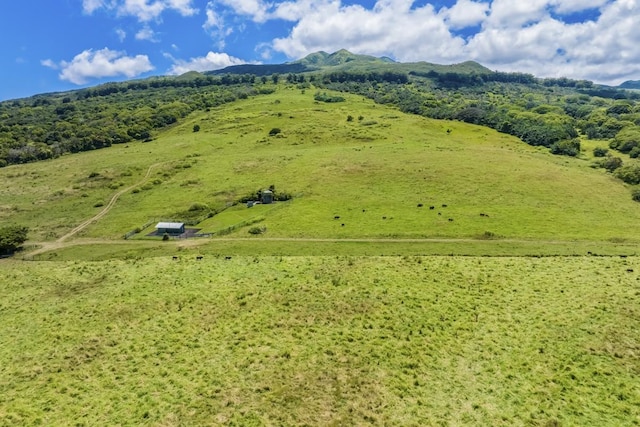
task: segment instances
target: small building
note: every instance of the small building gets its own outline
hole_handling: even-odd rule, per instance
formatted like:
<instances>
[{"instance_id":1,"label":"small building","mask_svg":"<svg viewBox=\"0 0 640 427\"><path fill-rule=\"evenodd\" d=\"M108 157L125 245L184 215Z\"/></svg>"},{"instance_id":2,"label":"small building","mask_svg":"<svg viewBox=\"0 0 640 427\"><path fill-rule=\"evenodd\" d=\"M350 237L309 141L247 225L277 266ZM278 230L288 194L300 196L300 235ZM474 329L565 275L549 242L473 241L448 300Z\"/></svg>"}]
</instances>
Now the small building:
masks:
<instances>
[{"instance_id":1,"label":"small building","mask_svg":"<svg viewBox=\"0 0 640 427\"><path fill-rule=\"evenodd\" d=\"M268 190L264 190L261 194L261 203L264 204L269 204L273 203L274 199L274 195L272 191Z\"/></svg>"},{"instance_id":2,"label":"small building","mask_svg":"<svg viewBox=\"0 0 640 427\"><path fill-rule=\"evenodd\" d=\"M157 234L162 234L177 235L185 233L185 223L165 222L159 222L156 226Z\"/></svg>"}]
</instances>

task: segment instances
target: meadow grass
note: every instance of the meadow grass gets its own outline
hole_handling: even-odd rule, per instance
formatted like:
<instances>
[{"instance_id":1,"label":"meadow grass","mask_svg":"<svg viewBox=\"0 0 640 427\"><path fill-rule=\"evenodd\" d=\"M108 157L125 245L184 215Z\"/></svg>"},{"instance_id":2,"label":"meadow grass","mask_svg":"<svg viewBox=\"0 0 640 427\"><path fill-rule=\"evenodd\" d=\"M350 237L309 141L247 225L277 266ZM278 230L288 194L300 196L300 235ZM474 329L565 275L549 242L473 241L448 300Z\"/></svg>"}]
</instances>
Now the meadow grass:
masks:
<instances>
[{"instance_id":1,"label":"meadow grass","mask_svg":"<svg viewBox=\"0 0 640 427\"><path fill-rule=\"evenodd\" d=\"M339 238L473 238L488 234L503 238L541 240L640 241L638 204L632 201L628 188L605 172L593 168L587 152L582 160L554 155L489 129L456 122L437 121L407 114L346 93L344 103L329 104L314 102L312 92L281 86L275 93L244 100L190 116L185 122L159 134L153 142L121 145L44 162L0 168L0 179L12 183L1 190L0 219L30 226L32 240L54 240L99 210L118 189L140 181L151 164L161 163L148 182L121 196L109 214L83 231L79 237L119 239L126 233L151 221L166 219L179 220L181 213L198 202L220 212L233 204L241 197L272 185L295 196L289 207L268 213L262 223L270 237ZM231 218L222 216L210 220L213 230ZM269 130L277 127L283 132L270 138ZM200 125L200 132L192 132L194 123ZM348 115L364 119L347 121Z\"/></svg>"},{"instance_id":2,"label":"meadow grass","mask_svg":"<svg viewBox=\"0 0 640 427\"><path fill-rule=\"evenodd\" d=\"M619 426L640 424L640 395L637 382L640 302L640 260L636 257L558 257L542 258L321 256L303 257L206 256L203 260L165 257L93 262L37 262L3 261L0 311L0 425L401 425L405 426L452 425L580 425Z\"/></svg>"}]
</instances>

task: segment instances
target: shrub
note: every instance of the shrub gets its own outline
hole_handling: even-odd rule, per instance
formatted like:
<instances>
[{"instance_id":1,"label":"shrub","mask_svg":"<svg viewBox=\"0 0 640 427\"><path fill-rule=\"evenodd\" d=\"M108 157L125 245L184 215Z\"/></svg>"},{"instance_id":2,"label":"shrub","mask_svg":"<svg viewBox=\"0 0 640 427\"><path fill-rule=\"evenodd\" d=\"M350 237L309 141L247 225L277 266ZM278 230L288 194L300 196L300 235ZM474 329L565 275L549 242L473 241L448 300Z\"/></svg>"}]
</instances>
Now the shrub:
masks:
<instances>
[{"instance_id":1,"label":"shrub","mask_svg":"<svg viewBox=\"0 0 640 427\"><path fill-rule=\"evenodd\" d=\"M640 165L635 164L633 165L626 165L622 166L615 171L614 175L626 183L634 185L640 184Z\"/></svg>"},{"instance_id":2,"label":"shrub","mask_svg":"<svg viewBox=\"0 0 640 427\"><path fill-rule=\"evenodd\" d=\"M566 140L560 141L553 143L550 149L552 154L561 155L565 155L574 157L578 155L580 151L580 144L579 140L575 139L573 140Z\"/></svg>"},{"instance_id":3,"label":"shrub","mask_svg":"<svg viewBox=\"0 0 640 427\"><path fill-rule=\"evenodd\" d=\"M608 149L600 147L596 147L593 151L593 155L596 157L604 157L607 155L608 151Z\"/></svg>"},{"instance_id":4,"label":"shrub","mask_svg":"<svg viewBox=\"0 0 640 427\"><path fill-rule=\"evenodd\" d=\"M248 230L248 233L255 235L264 234L262 233L266 232L266 227L259 227L255 226L257 227L253 227Z\"/></svg>"},{"instance_id":5,"label":"shrub","mask_svg":"<svg viewBox=\"0 0 640 427\"><path fill-rule=\"evenodd\" d=\"M632 199L637 202L640 202L640 188L636 188L632 190Z\"/></svg>"},{"instance_id":6,"label":"shrub","mask_svg":"<svg viewBox=\"0 0 640 427\"><path fill-rule=\"evenodd\" d=\"M599 162L599 165L607 170L607 171L612 172L619 168L623 165L622 159L608 155L603 160Z\"/></svg>"},{"instance_id":7,"label":"shrub","mask_svg":"<svg viewBox=\"0 0 640 427\"><path fill-rule=\"evenodd\" d=\"M17 226L7 226L0 228L0 254L11 254L18 250L21 246L27 239L28 228L21 226Z\"/></svg>"},{"instance_id":8,"label":"shrub","mask_svg":"<svg viewBox=\"0 0 640 427\"><path fill-rule=\"evenodd\" d=\"M209 206L203 203L194 203L189 207L188 211L192 212L203 211L207 211L209 210Z\"/></svg>"},{"instance_id":9,"label":"shrub","mask_svg":"<svg viewBox=\"0 0 640 427\"><path fill-rule=\"evenodd\" d=\"M104 206L104 202L100 201L96 203L95 202L94 207L97 207L95 208L100 207Z\"/></svg>"},{"instance_id":10,"label":"shrub","mask_svg":"<svg viewBox=\"0 0 640 427\"><path fill-rule=\"evenodd\" d=\"M282 132L280 128L272 128L269 132L269 136L274 136L280 134Z\"/></svg>"},{"instance_id":11,"label":"shrub","mask_svg":"<svg viewBox=\"0 0 640 427\"><path fill-rule=\"evenodd\" d=\"M166 241L170 240L170 236L166 233L165 232L162 238L163 241Z\"/></svg>"},{"instance_id":12,"label":"shrub","mask_svg":"<svg viewBox=\"0 0 640 427\"><path fill-rule=\"evenodd\" d=\"M199 132L200 130L200 126L197 124L196 123L193 127L193 132Z\"/></svg>"}]
</instances>

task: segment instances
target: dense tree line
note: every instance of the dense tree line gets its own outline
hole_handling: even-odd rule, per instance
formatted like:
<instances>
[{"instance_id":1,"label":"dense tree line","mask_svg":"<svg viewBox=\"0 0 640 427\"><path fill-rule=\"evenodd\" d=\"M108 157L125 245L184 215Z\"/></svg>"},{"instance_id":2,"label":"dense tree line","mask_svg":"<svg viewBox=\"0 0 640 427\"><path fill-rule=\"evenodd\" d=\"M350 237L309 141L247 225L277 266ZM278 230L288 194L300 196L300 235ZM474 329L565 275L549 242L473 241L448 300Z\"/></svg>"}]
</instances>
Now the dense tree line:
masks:
<instances>
[{"instance_id":1,"label":"dense tree line","mask_svg":"<svg viewBox=\"0 0 640 427\"><path fill-rule=\"evenodd\" d=\"M401 111L433 118L456 120L486 126L518 137L528 144L547 147L555 154L579 155L578 135L582 133L586 138L611 140L610 148L633 158L640 157L640 107L635 93L596 86L592 82L562 78L541 80L525 73L481 72L391 71L387 69L324 71L297 74L290 68L288 74L235 74L207 75L192 73L176 77L161 77L118 83L111 83L67 93L43 95L0 103L0 166L53 158L63 154L95 149L133 141L149 141L157 130L172 125L196 110L204 110L236 100L274 91L277 84L294 84L301 88L316 87L316 100L327 102L340 101L344 98L324 91L329 89L363 95L379 103L396 105Z\"/></svg>"},{"instance_id":2,"label":"dense tree line","mask_svg":"<svg viewBox=\"0 0 640 427\"><path fill-rule=\"evenodd\" d=\"M53 94L0 103L0 166L37 161L57 157L64 154L97 149L136 140L149 141L155 131L175 123L195 110L203 110L262 93L273 91L273 88L255 84L255 76L242 75L206 76L194 73L193 77L170 77L120 83L112 83L59 95Z\"/></svg>"}]
</instances>

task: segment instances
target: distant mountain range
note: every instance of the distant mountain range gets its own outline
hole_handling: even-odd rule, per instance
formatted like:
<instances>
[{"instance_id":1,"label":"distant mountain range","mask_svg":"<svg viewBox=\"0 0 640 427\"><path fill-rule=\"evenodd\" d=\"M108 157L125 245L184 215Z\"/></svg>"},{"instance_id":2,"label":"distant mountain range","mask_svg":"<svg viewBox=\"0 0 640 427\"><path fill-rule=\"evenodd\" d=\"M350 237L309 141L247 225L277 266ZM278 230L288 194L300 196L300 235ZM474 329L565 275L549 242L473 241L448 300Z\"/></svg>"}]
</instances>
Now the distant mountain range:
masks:
<instances>
[{"instance_id":1,"label":"distant mountain range","mask_svg":"<svg viewBox=\"0 0 640 427\"><path fill-rule=\"evenodd\" d=\"M330 68L334 71L372 71L372 67L377 71L392 71L426 73L433 71L440 73L450 72L483 74L493 72L475 61L469 61L457 64L447 65L442 65L425 62L401 63L387 57L378 58L373 56L355 54L343 49L330 54L322 51L310 54L302 59L281 64L267 64L263 65L251 64L236 65L217 70L205 72L204 74L211 75L236 74L251 74L259 76L271 75L275 73L279 74L311 72L324 70Z\"/></svg>"}]
</instances>

